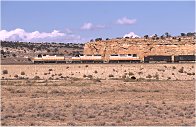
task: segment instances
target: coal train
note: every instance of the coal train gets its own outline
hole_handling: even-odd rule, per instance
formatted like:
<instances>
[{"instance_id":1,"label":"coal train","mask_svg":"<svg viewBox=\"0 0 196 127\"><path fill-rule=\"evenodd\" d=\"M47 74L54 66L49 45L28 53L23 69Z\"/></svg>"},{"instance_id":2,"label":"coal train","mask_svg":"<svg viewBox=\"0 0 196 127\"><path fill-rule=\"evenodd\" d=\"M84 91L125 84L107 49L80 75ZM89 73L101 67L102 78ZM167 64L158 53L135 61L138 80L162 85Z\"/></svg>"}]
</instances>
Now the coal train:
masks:
<instances>
[{"instance_id":1,"label":"coal train","mask_svg":"<svg viewBox=\"0 0 196 127\"><path fill-rule=\"evenodd\" d=\"M138 54L113 54L109 55L108 59L106 61L105 57L100 54L93 54L95 55L87 54L80 54L73 56L64 56L52 55L48 55L44 54L44 55L39 54L38 56L32 58L31 60L34 64L49 63L160 63L183 62L195 62L196 56L194 55L178 55L174 56L158 55L154 55L144 56L144 58L141 58L136 55Z\"/></svg>"}]
</instances>

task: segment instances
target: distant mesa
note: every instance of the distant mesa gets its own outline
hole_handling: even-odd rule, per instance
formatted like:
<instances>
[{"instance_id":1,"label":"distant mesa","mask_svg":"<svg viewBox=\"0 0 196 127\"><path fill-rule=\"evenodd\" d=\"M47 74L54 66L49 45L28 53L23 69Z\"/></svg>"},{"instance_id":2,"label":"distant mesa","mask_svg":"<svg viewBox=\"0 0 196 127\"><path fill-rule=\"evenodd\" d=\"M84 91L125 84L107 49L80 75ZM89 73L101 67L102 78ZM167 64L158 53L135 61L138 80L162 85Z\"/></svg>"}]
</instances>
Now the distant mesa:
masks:
<instances>
[{"instance_id":1,"label":"distant mesa","mask_svg":"<svg viewBox=\"0 0 196 127\"><path fill-rule=\"evenodd\" d=\"M156 55L165 56L186 55L194 55L195 53L195 39L196 37L194 32L185 33L181 33L181 34L177 36L173 36L169 33L167 32L160 36L156 34L152 35L154 36L145 35L142 37L140 37L133 32L131 32L127 34L120 38L107 39L105 40L98 38L93 41L93 40L88 43L85 43L84 50L84 54L100 54L104 57L106 62L108 60L111 54L135 54L142 60L147 56L151 56Z\"/></svg>"}]
</instances>

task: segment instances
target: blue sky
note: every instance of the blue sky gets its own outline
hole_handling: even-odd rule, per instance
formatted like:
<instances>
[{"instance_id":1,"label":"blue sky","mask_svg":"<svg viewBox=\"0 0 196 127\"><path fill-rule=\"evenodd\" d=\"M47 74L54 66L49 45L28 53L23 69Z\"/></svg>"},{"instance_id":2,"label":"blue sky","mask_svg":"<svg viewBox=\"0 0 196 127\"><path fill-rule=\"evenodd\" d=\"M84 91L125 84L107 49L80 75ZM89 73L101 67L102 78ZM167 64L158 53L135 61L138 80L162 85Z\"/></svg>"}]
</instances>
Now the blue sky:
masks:
<instances>
[{"instance_id":1,"label":"blue sky","mask_svg":"<svg viewBox=\"0 0 196 127\"><path fill-rule=\"evenodd\" d=\"M79 2L77 1L73 2L69 1L42 1L44 2L34 1L29 2L21 1L3 1L1 4L1 30L0 35L4 36L3 40L24 40L23 36L29 41L37 41L41 38L47 41L80 42L85 42L98 37L107 38L112 38L121 37L128 33L133 32L139 36L143 36L146 34L150 35L155 34L161 35L167 32L171 33L173 35L178 35L182 32L194 32L195 28L195 13L195 5L194 1L161 1L163 2L157 1L138 1L140 2L133 1L115 2L110 1L106 2L100 1L95 2L83 1ZM35 34L30 34L35 31L39 31ZM35 38L36 35L41 37L39 38ZM49 38L45 37L48 33ZM17 35L22 34L24 35Z\"/></svg>"}]
</instances>

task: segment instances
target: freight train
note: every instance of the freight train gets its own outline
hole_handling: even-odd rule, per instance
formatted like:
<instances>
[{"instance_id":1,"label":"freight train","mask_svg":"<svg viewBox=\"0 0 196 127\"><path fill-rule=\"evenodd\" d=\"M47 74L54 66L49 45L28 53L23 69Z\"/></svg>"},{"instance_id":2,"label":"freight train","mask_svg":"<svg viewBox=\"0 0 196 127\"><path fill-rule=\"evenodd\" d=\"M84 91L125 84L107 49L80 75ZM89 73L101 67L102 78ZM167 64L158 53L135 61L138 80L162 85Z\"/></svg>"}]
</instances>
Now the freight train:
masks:
<instances>
[{"instance_id":1,"label":"freight train","mask_svg":"<svg viewBox=\"0 0 196 127\"><path fill-rule=\"evenodd\" d=\"M195 62L196 56L194 55L178 55L174 56L158 55L154 55L144 56L144 58L141 58L137 56L137 54L110 54L107 60L102 55L98 54L94 54L94 55L89 54L83 55L85 54L80 54L73 56L66 56L48 55L43 55L39 54L38 56L31 59L32 62L36 64L41 63L161 63L180 62Z\"/></svg>"}]
</instances>

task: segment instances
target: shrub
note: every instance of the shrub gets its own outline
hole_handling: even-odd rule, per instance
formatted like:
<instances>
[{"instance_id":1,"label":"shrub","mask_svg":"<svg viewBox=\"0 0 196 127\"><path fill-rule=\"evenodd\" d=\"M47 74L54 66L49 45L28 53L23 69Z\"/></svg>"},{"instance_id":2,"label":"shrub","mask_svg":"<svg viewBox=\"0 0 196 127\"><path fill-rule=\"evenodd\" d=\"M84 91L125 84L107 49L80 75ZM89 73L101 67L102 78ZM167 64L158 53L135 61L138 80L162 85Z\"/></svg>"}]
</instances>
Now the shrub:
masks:
<instances>
[{"instance_id":1,"label":"shrub","mask_svg":"<svg viewBox=\"0 0 196 127\"><path fill-rule=\"evenodd\" d=\"M129 76L133 75L135 75L131 72L128 73Z\"/></svg>"},{"instance_id":2,"label":"shrub","mask_svg":"<svg viewBox=\"0 0 196 127\"><path fill-rule=\"evenodd\" d=\"M136 80L136 77L134 76L131 77L132 80Z\"/></svg>"},{"instance_id":3,"label":"shrub","mask_svg":"<svg viewBox=\"0 0 196 127\"><path fill-rule=\"evenodd\" d=\"M49 69L49 71L52 71L52 69Z\"/></svg>"},{"instance_id":4,"label":"shrub","mask_svg":"<svg viewBox=\"0 0 196 127\"><path fill-rule=\"evenodd\" d=\"M95 118L95 115L92 114L87 117L89 118Z\"/></svg>"},{"instance_id":5,"label":"shrub","mask_svg":"<svg viewBox=\"0 0 196 127\"><path fill-rule=\"evenodd\" d=\"M49 80L53 80L53 78L51 77L49 77Z\"/></svg>"},{"instance_id":6,"label":"shrub","mask_svg":"<svg viewBox=\"0 0 196 127\"><path fill-rule=\"evenodd\" d=\"M64 76L60 76L60 78L66 78Z\"/></svg>"},{"instance_id":7,"label":"shrub","mask_svg":"<svg viewBox=\"0 0 196 127\"><path fill-rule=\"evenodd\" d=\"M160 92L160 90L153 90L153 92Z\"/></svg>"},{"instance_id":8,"label":"shrub","mask_svg":"<svg viewBox=\"0 0 196 127\"><path fill-rule=\"evenodd\" d=\"M94 77L91 75L86 76L90 79L92 79Z\"/></svg>"},{"instance_id":9,"label":"shrub","mask_svg":"<svg viewBox=\"0 0 196 127\"><path fill-rule=\"evenodd\" d=\"M84 78L87 77L85 74L83 76Z\"/></svg>"},{"instance_id":10,"label":"shrub","mask_svg":"<svg viewBox=\"0 0 196 127\"><path fill-rule=\"evenodd\" d=\"M87 65L84 67L88 67L88 65Z\"/></svg>"},{"instance_id":11,"label":"shrub","mask_svg":"<svg viewBox=\"0 0 196 127\"><path fill-rule=\"evenodd\" d=\"M67 126L74 126L77 125L73 122L69 122L68 121Z\"/></svg>"},{"instance_id":12,"label":"shrub","mask_svg":"<svg viewBox=\"0 0 196 127\"><path fill-rule=\"evenodd\" d=\"M158 69L156 70L165 72L165 70L163 69Z\"/></svg>"},{"instance_id":13,"label":"shrub","mask_svg":"<svg viewBox=\"0 0 196 127\"><path fill-rule=\"evenodd\" d=\"M110 74L109 77L114 77L114 75Z\"/></svg>"},{"instance_id":14,"label":"shrub","mask_svg":"<svg viewBox=\"0 0 196 127\"><path fill-rule=\"evenodd\" d=\"M33 79L37 80L41 78L39 76L35 76Z\"/></svg>"},{"instance_id":15,"label":"shrub","mask_svg":"<svg viewBox=\"0 0 196 127\"><path fill-rule=\"evenodd\" d=\"M16 75L14 75L15 78L19 78L18 77L17 73Z\"/></svg>"},{"instance_id":16,"label":"shrub","mask_svg":"<svg viewBox=\"0 0 196 127\"><path fill-rule=\"evenodd\" d=\"M25 75L25 72L21 72L21 75Z\"/></svg>"},{"instance_id":17,"label":"shrub","mask_svg":"<svg viewBox=\"0 0 196 127\"><path fill-rule=\"evenodd\" d=\"M176 67L174 66L171 68L176 69Z\"/></svg>"},{"instance_id":18,"label":"shrub","mask_svg":"<svg viewBox=\"0 0 196 127\"><path fill-rule=\"evenodd\" d=\"M25 93L27 91L23 90L16 90L16 93Z\"/></svg>"},{"instance_id":19,"label":"shrub","mask_svg":"<svg viewBox=\"0 0 196 127\"><path fill-rule=\"evenodd\" d=\"M96 69L94 72L94 73L98 73Z\"/></svg>"},{"instance_id":20,"label":"shrub","mask_svg":"<svg viewBox=\"0 0 196 127\"><path fill-rule=\"evenodd\" d=\"M182 73L184 72L184 67L183 67L177 72Z\"/></svg>"},{"instance_id":21,"label":"shrub","mask_svg":"<svg viewBox=\"0 0 196 127\"><path fill-rule=\"evenodd\" d=\"M101 82L101 79L97 78L93 80L96 82Z\"/></svg>"},{"instance_id":22,"label":"shrub","mask_svg":"<svg viewBox=\"0 0 196 127\"><path fill-rule=\"evenodd\" d=\"M167 77L168 80L172 79L170 78L172 77Z\"/></svg>"},{"instance_id":23,"label":"shrub","mask_svg":"<svg viewBox=\"0 0 196 127\"><path fill-rule=\"evenodd\" d=\"M76 77L75 77L71 77L69 78L73 81L79 81L81 79Z\"/></svg>"},{"instance_id":24,"label":"shrub","mask_svg":"<svg viewBox=\"0 0 196 127\"><path fill-rule=\"evenodd\" d=\"M49 93L53 94L57 94L61 92L61 91L54 89L56 90L53 90Z\"/></svg>"},{"instance_id":25,"label":"shrub","mask_svg":"<svg viewBox=\"0 0 196 127\"><path fill-rule=\"evenodd\" d=\"M133 75L130 79L129 77L123 78L124 83L125 82L130 82L136 80L136 77L134 76Z\"/></svg>"},{"instance_id":26,"label":"shrub","mask_svg":"<svg viewBox=\"0 0 196 127\"><path fill-rule=\"evenodd\" d=\"M140 70L143 70L145 68L140 68Z\"/></svg>"},{"instance_id":27,"label":"shrub","mask_svg":"<svg viewBox=\"0 0 196 127\"><path fill-rule=\"evenodd\" d=\"M145 77L147 78L152 78L152 76L150 74Z\"/></svg>"},{"instance_id":28,"label":"shrub","mask_svg":"<svg viewBox=\"0 0 196 127\"><path fill-rule=\"evenodd\" d=\"M194 71L193 73L187 73L187 75L195 75Z\"/></svg>"},{"instance_id":29,"label":"shrub","mask_svg":"<svg viewBox=\"0 0 196 127\"><path fill-rule=\"evenodd\" d=\"M8 70L3 70L2 73L4 74L8 74Z\"/></svg>"},{"instance_id":30,"label":"shrub","mask_svg":"<svg viewBox=\"0 0 196 127\"><path fill-rule=\"evenodd\" d=\"M159 78L159 76L157 72L154 76L154 78L158 80Z\"/></svg>"}]
</instances>

